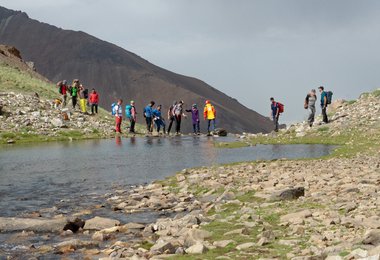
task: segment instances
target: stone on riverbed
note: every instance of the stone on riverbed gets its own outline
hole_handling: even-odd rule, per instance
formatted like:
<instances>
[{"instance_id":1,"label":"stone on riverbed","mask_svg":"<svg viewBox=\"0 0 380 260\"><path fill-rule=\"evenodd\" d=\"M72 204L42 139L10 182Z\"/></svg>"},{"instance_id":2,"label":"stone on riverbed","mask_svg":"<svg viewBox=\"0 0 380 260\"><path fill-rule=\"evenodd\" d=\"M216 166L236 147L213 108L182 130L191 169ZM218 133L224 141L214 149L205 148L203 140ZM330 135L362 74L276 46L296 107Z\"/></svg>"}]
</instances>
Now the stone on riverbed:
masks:
<instances>
[{"instance_id":1,"label":"stone on riverbed","mask_svg":"<svg viewBox=\"0 0 380 260\"><path fill-rule=\"evenodd\" d=\"M44 218L33 219L29 218L14 218L0 217L0 232L7 232L20 231L24 230L26 231L43 232L61 232L67 223L67 219L65 218L48 219Z\"/></svg>"},{"instance_id":2,"label":"stone on riverbed","mask_svg":"<svg viewBox=\"0 0 380 260\"><path fill-rule=\"evenodd\" d=\"M96 216L96 217L93 218L86 221L83 229L86 230L100 230L114 227L120 225L120 222L117 220L106 218Z\"/></svg>"}]
</instances>

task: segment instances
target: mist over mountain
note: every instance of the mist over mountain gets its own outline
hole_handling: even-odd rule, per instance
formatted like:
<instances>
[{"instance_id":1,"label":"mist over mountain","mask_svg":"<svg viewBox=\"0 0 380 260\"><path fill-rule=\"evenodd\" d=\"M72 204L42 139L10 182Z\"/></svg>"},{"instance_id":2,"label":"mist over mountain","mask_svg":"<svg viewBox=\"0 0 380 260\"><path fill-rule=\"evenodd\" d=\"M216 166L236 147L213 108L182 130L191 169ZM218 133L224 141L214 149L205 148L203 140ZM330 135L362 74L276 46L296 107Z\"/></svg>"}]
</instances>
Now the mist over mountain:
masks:
<instances>
[{"instance_id":1,"label":"mist over mountain","mask_svg":"<svg viewBox=\"0 0 380 260\"><path fill-rule=\"evenodd\" d=\"M96 88L100 94L100 105L108 110L116 98L122 98L125 104L131 100L135 100L137 109L140 114L138 121L142 122L142 111L151 99L164 106L164 114L174 100L185 100L185 108L190 108L193 103L197 103L199 108L203 113L203 106L206 99L211 100L217 111L217 126L222 127L231 132L267 132L272 130L272 124L269 119L244 106L237 101L198 79L177 74L154 65L137 55L108 42L99 39L80 31L64 30L48 24L29 18L27 14L19 11L15 11L0 7L0 43L14 46L21 51L22 55L25 60L33 61L38 72L54 82L64 79L71 80L78 77L85 86ZM191 118L183 123L184 132L191 132ZM206 125L201 123L201 129L205 130Z\"/></svg>"}]
</instances>

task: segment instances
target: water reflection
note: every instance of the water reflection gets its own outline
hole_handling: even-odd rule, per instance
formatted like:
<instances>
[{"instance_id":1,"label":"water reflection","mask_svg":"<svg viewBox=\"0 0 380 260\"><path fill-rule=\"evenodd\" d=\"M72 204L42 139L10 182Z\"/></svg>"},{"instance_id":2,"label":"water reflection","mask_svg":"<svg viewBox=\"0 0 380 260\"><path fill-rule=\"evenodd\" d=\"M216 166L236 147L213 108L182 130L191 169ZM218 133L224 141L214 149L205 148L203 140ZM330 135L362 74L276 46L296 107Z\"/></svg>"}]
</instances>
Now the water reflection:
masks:
<instances>
[{"instance_id":1,"label":"water reflection","mask_svg":"<svg viewBox=\"0 0 380 260\"><path fill-rule=\"evenodd\" d=\"M116 136L115 139L117 147L118 146L122 146L122 143L121 136Z\"/></svg>"}]
</instances>

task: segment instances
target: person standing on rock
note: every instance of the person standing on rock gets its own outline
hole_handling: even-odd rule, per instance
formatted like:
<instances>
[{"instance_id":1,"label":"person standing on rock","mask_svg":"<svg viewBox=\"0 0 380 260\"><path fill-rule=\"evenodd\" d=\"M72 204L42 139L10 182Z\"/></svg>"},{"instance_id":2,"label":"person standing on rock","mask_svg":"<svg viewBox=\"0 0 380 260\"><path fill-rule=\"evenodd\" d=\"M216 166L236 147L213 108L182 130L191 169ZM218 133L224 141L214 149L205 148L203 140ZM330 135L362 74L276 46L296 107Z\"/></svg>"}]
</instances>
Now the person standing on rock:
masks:
<instances>
[{"instance_id":1,"label":"person standing on rock","mask_svg":"<svg viewBox=\"0 0 380 260\"><path fill-rule=\"evenodd\" d=\"M210 102L209 100L206 100L204 110L204 119L207 120L208 124L208 129L207 127L208 135L212 134L211 133L210 129L211 125L211 121L212 123L212 130L213 132L216 128L216 121L215 123L216 117L216 111L214 107Z\"/></svg>"},{"instance_id":2,"label":"person standing on rock","mask_svg":"<svg viewBox=\"0 0 380 260\"><path fill-rule=\"evenodd\" d=\"M193 131L194 135L200 135L200 126L199 111L197 107L197 104L193 104L191 109L190 110L186 110L186 112L191 112L192 116Z\"/></svg>"},{"instance_id":3,"label":"person standing on rock","mask_svg":"<svg viewBox=\"0 0 380 260\"><path fill-rule=\"evenodd\" d=\"M60 91L62 95L63 99L63 107L65 107L67 103L67 92L68 90L67 81L65 80L62 81L61 91Z\"/></svg>"},{"instance_id":4,"label":"person standing on rock","mask_svg":"<svg viewBox=\"0 0 380 260\"><path fill-rule=\"evenodd\" d=\"M118 101L114 108L115 116L115 132L120 134L123 132L121 132L122 114L122 99L118 99Z\"/></svg>"},{"instance_id":5,"label":"person standing on rock","mask_svg":"<svg viewBox=\"0 0 380 260\"><path fill-rule=\"evenodd\" d=\"M87 113L87 105L88 91L81 83L79 87L79 91L80 105L81 113Z\"/></svg>"},{"instance_id":6,"label":"person standing on rock","mask_svg":"<svg viewBox=\"0 0 380 260\"><path fill-rule=\"evenodd\" d=\"M130 123L130 128L129 132L134 134L135 132L135 124L137 120L137 114L135 106L135 102L133 101L134 100L130 101L130 119L129 117Z\"/></svg>"},{"instance_id":7,"label":"person standing on rock","mask_svg":"<svg viewBox=\"0 0 380 260\"><path fill-rule=\"evenodd\" d=\"M318 88L321 95L321 100L320 102L322 111L323 121L323 122L327 124L328 122L327 111L327 95L325 91L323 86L321 86Z\"/></svg>"},{"instance_id":8,"label":"person standing on rock","mask_svg":"<svg viewBox=\"0 0 380 260\"><path fill-rule=\"evenodd\" d=\"M180 101L179 101L173 109L173 113L175 118L176 126L176 135L180 135L182 133L180 133L182 117L186 118L186 116L183 112L183 107L184 101L182 100Z\"/></svg>"},{"instance_id":9,"label":"person standing on rock","mask_svg":"<svg viewBox=\"0 0 380 260\"><path fill-rule=\"evenodd\" d=\"M275 101L273 97L270 98L271 103L271 107L272 117L274 124L275 128L274 131L277 132L278 132L279 126L278 120L279 121L280 110L278 102Z\"/></svg>"},{"instance_id":10,"label":"person standing on rock","mask_svg":"<svg viewBox=\"0 0 380 260\"><path fill-rule=\"evenodd\" d=\"M144 108L144 116L146 120L146 125L148 134L151 134L153 130L153 107L155 103L156 102L152 101Z\"/></svg>"},{"instance_id":11,"label":"person standing on rock","mask_svg":"<svg viewBox=\"0 0 380 260\"><path fill-rule=\"evenodd\" d=\"M159 134L162 125L163 131L163 133L166 134L165 127L166 126L165 123L164 119L162 118L161 105L158 105L156 109L154 110L153 111L154 120L156 127L157 133Z\"/></svg>"},{"instance_id":12,"label":"person standing on rock","mask_svg":"<svg viewBox=\"0 0 380 260\"><path fill-rule=\"evenodd\" d=\"M89 100L89 101L91 105L91 114L94 115L94 110L96 114L98 114L98 110L99 96L97 92L96 92L94 88L93 88L90 95Z\"/></svg>"},{"instance_id":13,"label":"person standing on rock","mask_svg":"<svg viewBox=\"0 0 380 260\"><path fill-rule=\"evenodd\" d=\"M174 111L174 107L177 105L177 101L174 101L172 105L169 108L167 118L168 116L169 124L167 133L170 134L171 129L174 121L175 121Z\"/></svg>"},{"instance_id":14,"label":"person standing on rock","mask_svg":"<svg viewBox=\"0 0 380 260\"><path fill-rule=\"evenodd\" d=\"M315 117L316 109L315 105L317 100L316 91L315 89L312 89L309 94L306 95L304 106L305 109L308 109L309 114L308 115L308 123L310 127L312 127Z\"/></svg>"},{"instance_id":15,"label":"person standing on rock","mask_svg":"<svg viewBox=\"0 0 380 260\"><path fill-rule=\"evenodd\" d=\"M79 88L79 81L78 79L74 79L73 84L70 90L70 92L72 99L72 106L74 110L77 103L77 99Z\"/></svg>"}]
</instances>

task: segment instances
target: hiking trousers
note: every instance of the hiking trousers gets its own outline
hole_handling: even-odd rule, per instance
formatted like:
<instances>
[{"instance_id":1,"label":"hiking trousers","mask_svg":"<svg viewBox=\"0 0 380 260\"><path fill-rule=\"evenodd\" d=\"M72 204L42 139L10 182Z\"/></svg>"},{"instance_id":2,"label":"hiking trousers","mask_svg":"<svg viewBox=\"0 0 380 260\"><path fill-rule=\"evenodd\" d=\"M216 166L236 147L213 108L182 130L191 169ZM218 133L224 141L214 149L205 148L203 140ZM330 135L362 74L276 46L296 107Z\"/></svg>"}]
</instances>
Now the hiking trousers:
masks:
<instances>
[{"instance_id":1,"label":"hiking trousers","mask_svg":"<svg viewBox=\"0 0 380 260\"><path fill-rule=\"evenodd\" d=\"M309 106L308 111L309 112L308 117L308 122L311 127L315 119L315 114L316 110L315 106Z\"/></svg>"},{"instance_id":2,"label":"hiking trousers","mask_svg":"<svg viewBox=\"0 0 380 260\"><path fill-rule=\"evenodd\" d=\"M116 116L115 119L115 124L116 122L115 128L116 132L121 133L121 129L122 117Z\"/></svg>"},{"instance_id":3,"label":"hiking trousers","mask_svg":"<svg viewBox=\"0 0 380 260\"><path fill-rule=\"evenodd\" d=\"M178 134L180 133L181 123L182 116L181 115L177 115L175 116L176 126L176 133Z\"/></svg>"},{"instance_id":4,"label":"hiking trousers","mask_svg":"<svg viewBox=\"0 0 380 260\"><path fill-rule=\"evenodd\" d=\"M173 116L171 116L169 120L168 132L169 134L172 127L174 120L175 122L175 117Z\"/></svg>"},{"instance_id":5,"label":"hiking trousers","mask_svg":"<svg viewBox=\"0 0 380 260\"><path fill-rule=\"evenodd\" d=\"M152 131L152 117L146 117L146 122L147 130L150 134Z\"/></svg>"},{"instance_id":6,"label":"hiking trousers","mask_svg":"<svg viewBox=\"0 0 380 260\"><path fill-rule=\"evenodd\" d=\"M67 95L63 95L63 106L65 107L67 103Z\"/></svg>"},{"instance_id":7,"label":"hiking trousers","mask_svg":"<svg viewBox=\"0 0 380 260\"><path fill-rule=\"evenodd\" d=\"M164 121L162 119L158 119L155 121L157 132L159 133L162 125L163 128L163 132L165 135L165 126L166 126Z\"/></svg>"},{"instance_id":8,"label":"hiking trousers","mask_svg":"<svg viewBox=\"0 0 380 260\"><path fill-rule=\"evenodd\" d=\"M208 133L210 133L211 121L212 123L212 130L213 132L216 128L216 124L215 119L208 119L208 126L207 130L208 128Z\"/></svg>"},{"instance_id":9,"label":"hiking trousers","mask_svg":"<svg viewBox=\"0 0 380 260\"><path fill-rule=\"evenodd\" d=\"M80 101L80 108L82 113L86 113L87 111L87 100L83 98L81 98Z\"/></svg>"},{"instance_id":10,"label":"hiking trousers","mask_svg":"<svg viewBox=\"0 0 380 260\"><path fill-rule=\"evenodd\" d=\"M77 96L72 96L72 105L74 109L77 103Z\"/></svg>"},{"instance_id":11,"label":"hiking trousers","mask_svg":"<svg viewBox=\"0 0 380 260\"><path fill-rule=\"evenodd\" d=\"M328 123L327 110L326 112L327 108L325 107L324 109L322 106L322 111L323 121L324 123Z\"/></svg>"},{"instance_id":12,"label":"hiking trousers","mask_svg":"<svg viewBox=\"0 0 380 260\"><path fill-rule=\"evenodd\" d=\"M194 134L199 133L200 133L200 122L198 121L195 123L193 123L193 132Z\"/></svg>"},{"instance_id":13,"label":"hiking trousers","mask_svg":"<svg viewBox=\"0 0 380 260\"><path fill-rule=\"evenodd\" d=\"M130 130L129 131L133 133L135 133L135 125L136 121L132 118L130 118Z\"/></svg>"},{"instance_id":14,"label":"hiking trousers","mask_svg":"<svg viewBox=\"0 0 380 260\"><path fill-rule=\"evenodd\" d=\"M98 104L92 104L91 106L91 110L92 114L94 114L94 110L97 115L98 111Z\"/></svg>"},{"instance_id":15,"label":"hiking trousers","mask_svg":"<svg viewBox=\"0 0 380 260\"><path fill-rule=\"evenodd\" d=\"M273 120L275 128L274 131L277 132L279 128L279 122L278 124L279 119L279 115L278 117L274 116L273 115Z\"/></svg>"}]
</instances>

